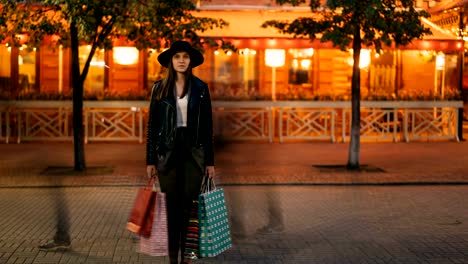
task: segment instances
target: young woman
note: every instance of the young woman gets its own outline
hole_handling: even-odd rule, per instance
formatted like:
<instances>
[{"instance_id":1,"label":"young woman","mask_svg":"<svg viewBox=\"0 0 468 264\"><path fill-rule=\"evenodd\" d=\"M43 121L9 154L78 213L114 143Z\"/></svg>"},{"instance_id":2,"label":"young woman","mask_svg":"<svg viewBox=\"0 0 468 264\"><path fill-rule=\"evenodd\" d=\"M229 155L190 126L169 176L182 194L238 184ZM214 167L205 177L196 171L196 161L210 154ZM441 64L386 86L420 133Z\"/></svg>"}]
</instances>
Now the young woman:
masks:
<instances>
[{"instance_id":1,"label":"young woman","mask_svg":"<svg viewBox=\"0 0 468 264\"><path fill-rule=\"evenodd\" d=\"M202 64L204 60L202 54L185 41L175 41L170 48L159 55L158 60L161 65L167 68L167 72L164 78L153 85L150 107L147 136L146 158L148 177L158 176L161 191L166 193L168 215L169 247L170 262L177 264L180 250L181 258L181 263L190 263L190 259L183 259L188 222L193 200L197 199L200 190L202 178L206 175L211 178L215 176L214 161L212 112L210 94L206 83L192 75L192 69Z\"/></svg>"}]
</instances>

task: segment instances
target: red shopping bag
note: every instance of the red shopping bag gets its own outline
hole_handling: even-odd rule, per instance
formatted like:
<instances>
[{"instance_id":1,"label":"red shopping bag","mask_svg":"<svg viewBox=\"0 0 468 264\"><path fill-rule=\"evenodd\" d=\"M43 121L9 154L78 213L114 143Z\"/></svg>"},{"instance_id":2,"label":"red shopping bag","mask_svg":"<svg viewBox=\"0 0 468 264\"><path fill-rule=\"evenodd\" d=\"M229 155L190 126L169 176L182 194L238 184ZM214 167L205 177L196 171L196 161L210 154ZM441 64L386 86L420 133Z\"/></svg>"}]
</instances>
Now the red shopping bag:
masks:
<instances>
[{"instance_id":1,"label":"red shopping bag","mask_svg":"<svg viewBox=\"0 0 468 264\"><path fill-rule=\"evenodd\" d=\"M157 192L154 207L154 213L152 225L151 235L149 237L141 236L140 237L138 252L146 254L153 256L169 256L168 235L167 213L166 202L166 198L165 193Z\"/></svg>"},{"instance_id":2,"label":"red shopping bag","mask_svg":"<svg viewBox=\"0 0 468 264\"><path fill-rule=\"evenodd\" d=\"M127 226L127 230L143 236L150 236L153 219L153 213L156 196L156 193L153 186L154 182L154 178L151 178L148 182L147 186L140 188L135 199L134 205L128 219Z\"/></svg>"}]
</instances>

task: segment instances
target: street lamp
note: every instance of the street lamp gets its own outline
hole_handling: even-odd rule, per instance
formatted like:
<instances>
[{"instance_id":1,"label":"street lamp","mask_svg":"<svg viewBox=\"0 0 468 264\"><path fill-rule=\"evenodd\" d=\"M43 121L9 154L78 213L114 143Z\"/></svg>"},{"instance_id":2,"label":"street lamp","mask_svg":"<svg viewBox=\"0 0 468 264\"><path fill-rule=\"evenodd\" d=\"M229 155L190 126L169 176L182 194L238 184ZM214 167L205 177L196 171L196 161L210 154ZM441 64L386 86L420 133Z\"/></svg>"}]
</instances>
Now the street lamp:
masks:
<instances>
[{"instance_id":1,"label":"street lamp","mask_svg":"<svg viewBox=\"0 0 468 264\"><path fill-rule=\"evenodd\" d=\"M276 99L276 67L282 67L285 63L285 50L281 49L266 49L265 52L265 63L267 66L272 67L272 100L275 101Z\"/></svg>"}]
</instances>

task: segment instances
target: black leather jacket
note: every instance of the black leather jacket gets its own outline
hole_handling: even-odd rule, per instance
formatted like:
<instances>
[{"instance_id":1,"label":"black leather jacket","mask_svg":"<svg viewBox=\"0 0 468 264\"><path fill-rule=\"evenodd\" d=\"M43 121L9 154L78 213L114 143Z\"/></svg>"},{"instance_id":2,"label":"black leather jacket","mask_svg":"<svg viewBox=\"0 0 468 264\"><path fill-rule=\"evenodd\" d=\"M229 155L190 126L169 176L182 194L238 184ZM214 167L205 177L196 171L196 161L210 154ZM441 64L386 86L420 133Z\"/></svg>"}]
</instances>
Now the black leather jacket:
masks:
<instances>
[{"instance_id":1,"label":"black leather jacket","mask_svg":"<svg viewBox=\"0 0 468 264\"><path fill-rule=\"evenodd\" d=\"M156 100L157 89L160 87L162 81L154 82L149 111L149 117L147 129L147 154L146 161L147 165L156 165L159 172L163 172L167 170L169 165L170 156L174 147L177 127L177 120L176 101L174 96L165 97L160 100ZM187 114L188 142L193 156L202 170L204 171L205 166L210 166L214 165L213 135L212 109L208 85L196 77L192 77L190 84Z\"/></svg>"}]
</instances>

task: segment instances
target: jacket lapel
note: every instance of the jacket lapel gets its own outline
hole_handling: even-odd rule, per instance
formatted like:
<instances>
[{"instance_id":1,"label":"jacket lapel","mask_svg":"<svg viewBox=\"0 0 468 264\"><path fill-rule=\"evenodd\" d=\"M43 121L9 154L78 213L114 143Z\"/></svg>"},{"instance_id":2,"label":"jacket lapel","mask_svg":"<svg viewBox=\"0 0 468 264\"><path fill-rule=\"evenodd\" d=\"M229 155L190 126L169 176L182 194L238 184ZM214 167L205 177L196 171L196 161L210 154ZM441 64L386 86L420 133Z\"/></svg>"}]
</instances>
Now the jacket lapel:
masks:
<instances>
[{"instance_id":1,"label":"jacket lapel","mask_svg":"<svg viewBox=\"0 0 468 264\"><path fill-rule=\"evenodd\" d=\"M199 99L200 93L199 88L196 84L195 86L193 81L191 82L190 91L190 96L188 104L188 119L191 114L196 113L195 109L196 107L199 103L200 97Z\"/></svg>"}]
</instances>

